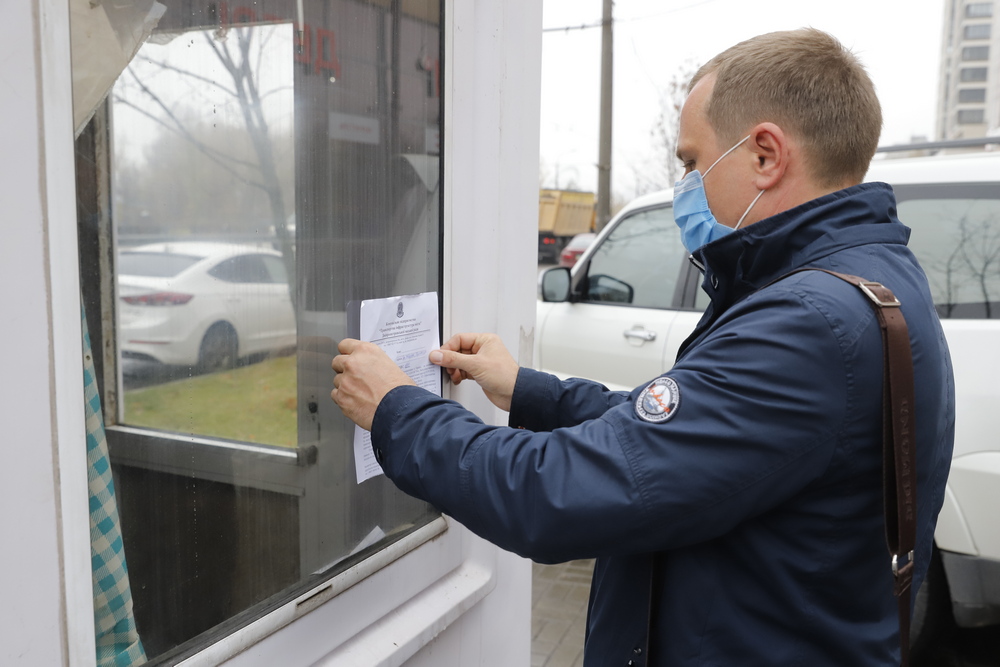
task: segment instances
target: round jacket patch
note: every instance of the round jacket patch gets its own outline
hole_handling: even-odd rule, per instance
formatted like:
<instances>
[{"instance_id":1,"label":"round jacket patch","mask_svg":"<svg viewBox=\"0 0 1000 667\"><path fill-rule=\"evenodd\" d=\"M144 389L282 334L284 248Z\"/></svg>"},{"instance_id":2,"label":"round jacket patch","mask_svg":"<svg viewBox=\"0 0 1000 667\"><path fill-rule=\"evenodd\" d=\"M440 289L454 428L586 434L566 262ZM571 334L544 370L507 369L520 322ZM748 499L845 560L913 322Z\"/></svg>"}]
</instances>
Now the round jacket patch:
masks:
<instances>
[{"instance_id":1,"label":"round jacket patch","mask_svg":"<svg viewBox=\"0 0 1000 667\"><path fill-rule=\"evenodd\" d=\"M642 420L653 423L664 422L673 417L679 404L679 388L676 382L668 377L660 377L651 382L639 395L635 404L636 413Z\"/></svg>"}]
</instances>

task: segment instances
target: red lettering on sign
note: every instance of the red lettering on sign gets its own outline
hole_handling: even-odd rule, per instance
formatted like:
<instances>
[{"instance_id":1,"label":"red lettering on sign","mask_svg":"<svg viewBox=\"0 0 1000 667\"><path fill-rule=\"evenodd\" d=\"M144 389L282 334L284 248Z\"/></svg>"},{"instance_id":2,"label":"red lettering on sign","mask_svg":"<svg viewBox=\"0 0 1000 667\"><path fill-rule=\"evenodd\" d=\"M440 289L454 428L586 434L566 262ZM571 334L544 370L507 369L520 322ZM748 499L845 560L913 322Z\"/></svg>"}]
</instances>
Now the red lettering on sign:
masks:
<instances>
[{"instance_id":1,"label":"red lettering on sign","mask_svg":"<svg viewBox=\"0 0 1000 667\"><path fill-rule=\"evenodd\" d=\"M340 65L336 53L335 34L331 31L320 28L316 28L316 50L314 66L314 72L319 73L325 70L333 73L334 78L340 79Z\"/></svg>"},{"instance_id":2,"label":"red lettering on sign","mask_svg":"<svg viewBox=\"0 0 1000 667\"><path fill-rule=\"evenodd\" d=\"M316 74L331 73L334 79L341 78L341 67L337 56L335 35L333 31L320 28L315 28L315 41L313 37L313 28L308 24L301 26L293 24L294 61L314 65L313 70ZM233 24L258 22L257 12L252 7L238 6L230 10L226 2L219 2L217 6L220 25L224 26ZM263 20L267 22L280 22L286 20L278 16L264 13ZM440 94L439 61L435 60L437 93Z\"/></svg>"}]
</instances>

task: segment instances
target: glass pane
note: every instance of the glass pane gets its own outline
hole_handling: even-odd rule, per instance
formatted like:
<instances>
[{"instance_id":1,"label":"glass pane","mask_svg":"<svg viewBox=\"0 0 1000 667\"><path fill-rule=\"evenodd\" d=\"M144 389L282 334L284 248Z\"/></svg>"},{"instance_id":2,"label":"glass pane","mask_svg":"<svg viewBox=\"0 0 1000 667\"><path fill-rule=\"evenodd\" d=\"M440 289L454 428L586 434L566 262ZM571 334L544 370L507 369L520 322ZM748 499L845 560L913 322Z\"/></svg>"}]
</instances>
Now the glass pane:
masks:
<instances>
[{"instance_id":1,"label":"glass pane","mask_svg":"<svg viewBox=\"0 0 1000 667\"><path fill-rule=\"evenodd\" d=\"M977 61L988 60L989 54L989 46L974 46L972 47L964 47L962 50L961 59L964 61Z\"/></svg>"},{"instance_id":2,"label":"glass pane","mask_svg":"<svg viewBox=\"0 0 1000 667\"><path fill-rule=\"evenodd\" d=\"M680 271L687 254L681 242L679 230L674 222L670 206L638 212L623 220L616 227L595 252L589 264L587 301L629 303L633 306L666 309L672 306Z\"/></svg>"},{"instance_id":3,"label":"glass pane","mask_svg":"<svg viewBox=\"0 0 1000 667\"><path fill-rule=\"evenodd\" d=\"M981 103L985 102L986 92L985 88L974 88L972 89L960 89L958 92L958 99L959 103Z\"/></svg>"},{"instance_id":4,"label":"glass pane","mask_svg":"<svg viewBox=\"0 0 1000 667\"><path fill-rule=\"evenodd\" d=\"M963 34L963 39L989 39L991 35L991 24L987 23L979 24L968 25L964 27Z\"/></svg>"},{"instance_id":5,"label":"glass pane","mask_svg":"<svg viewBox=\"0 0 1000 667\"><path fill-rule=\"evenodd\" d=\"M957 122L960 124L979 124L984 122L984 109L960 109L957 113Z\"/></svg>"},{"instance_id":6,"label":"glass pane","mask_svg":"<svg viewBox=\"0 0 1000 667\"><path fill-rule=\"evenodd\" d=\"M987 68L983 67L974 67L970 68L962 68L960 71L960 80L964 82L979 81L985 81L987 78Z\"/></svg>"},{"instance_id":7,"label":"glass pane","mask_svg":"<svg viewBox=\"0 0 1000 667\"><path fill-rule=\"evenodd\" d=\"M384 476L356 482L352 427L329 397L336 342L356 334L361 300L440 290L440 5L434 0L394 3L345 0L305 4L300 26L297 3L279 0L240 4L164 0L167 12L113 89L108 112L113 130L108 161L116 251L114 272L101 278L114 285L120 381L106 373L105 392L118 393L117 423L128 427L109 434L138 631L153 661L174 662L220 634L252 620L279 601L438 516L432 507L400 493Z\"/></svg>"},{"instance_id":8,"label":"glass pane","mask_svg":"<svg viewBox=\"0 0 1000 667\"><path fill-rule=\"evenodd\" d=\"M902 189L898 206L898 217L913 230L909 245L927 273L933 296L939 315L946 318L1000 318L1000 199L974 198L958 187L953 198L906 198L906 188Z\"/></svg>"},{"instance_id":9,"label":"glass pane","mask_svg":"<svg viewBox=\"0 0 1000 667\"><path fill-rule=\"evenodd\" d=\"M294 245L284 232L285 220L294 215L295 189L293 29L287 24L156 34L122 74L113 92L113 165L114 219L117 227L119 346L124 376L123 424L284 446L297 445L295 343L294 286L273 281L264 264L264 257L295 267ZM220 412L217 394L225 394L233 409ZM269 386L267 393L255 390L262 382Z\"/></svg>"},{"instance_id":10,"label":"glass pane","mask_svg":"<svg viewBox=\"0 0 1000 667\"><path fill-rule=\"evenodd\" d=\"M980 3L971 3L966 6L966 16L972 18L992 16L993 10L993 2L982 2Z\"/></svg>"}]
</instances>

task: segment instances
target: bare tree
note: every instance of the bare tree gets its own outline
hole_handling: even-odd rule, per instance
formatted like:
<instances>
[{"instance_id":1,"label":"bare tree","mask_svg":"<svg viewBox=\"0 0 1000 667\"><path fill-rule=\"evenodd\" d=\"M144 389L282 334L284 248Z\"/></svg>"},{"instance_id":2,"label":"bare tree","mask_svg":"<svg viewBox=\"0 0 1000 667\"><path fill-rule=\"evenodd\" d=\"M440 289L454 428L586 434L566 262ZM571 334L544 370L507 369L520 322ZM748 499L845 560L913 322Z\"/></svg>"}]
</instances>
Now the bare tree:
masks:
<instances>
[{"instance_id":1,"label":"bare tree","mask_svg":"<svg viewBox=\"0 0 1000 667\"><path fill-rule=\"evenodd\" d=\"M642 180L652 189L670 188L681 175L681 166L676 156L678 126L681 109L686 98L689 83L701 65L694 60L686 60L673 74L666 88L660 92L660 110L650 131L654 159L656 166L648 173L644 174Z\"/></svg>"},{"instance_id":2,"label":"bare tree","mask_svg":"<svg viewBox=\"0 0 1000 667\"><path fill-rule=\"evenodd\" d=\"M963 241L960 246L962 258L971 281L975 284L983 300L986 320L992 318L992 297L997 296L990 294L991 288L995 289L1000 275L1000 227L994 217L978 221L972 230L967 230L968 222L964 218L960 223Z\"/></svg>"},{"instance_id":3,"label":"bare tree","mask_svg":"<svg viewBox=\"0 0 1000 667\"><path fill-rule=\"evenodd\" d=\"M293 308L296 304L294 241L286 222L286 206L272 137L263 103L266 97L282 89L278 88L261 92L259 74L267 42L274 33L259 26L235 26L201 34L210 51L222 66L229 79L226 83L189 68L166 61L145 58L144 62L164 72L170 72L231 97L237 104L246 134L253 149L253 159L248 159L232 146L215 147L198 133L176 108L166 100L130 66L128 73L131 82L152 105L152 109L124 95L115 95L115 102L128 106L196 149L207 159L245 184L261 191L266 195L273 227L289 279L289 289ZM197 96L198 86L193 86L193 95Z\"/></svg>"}]
</instances>

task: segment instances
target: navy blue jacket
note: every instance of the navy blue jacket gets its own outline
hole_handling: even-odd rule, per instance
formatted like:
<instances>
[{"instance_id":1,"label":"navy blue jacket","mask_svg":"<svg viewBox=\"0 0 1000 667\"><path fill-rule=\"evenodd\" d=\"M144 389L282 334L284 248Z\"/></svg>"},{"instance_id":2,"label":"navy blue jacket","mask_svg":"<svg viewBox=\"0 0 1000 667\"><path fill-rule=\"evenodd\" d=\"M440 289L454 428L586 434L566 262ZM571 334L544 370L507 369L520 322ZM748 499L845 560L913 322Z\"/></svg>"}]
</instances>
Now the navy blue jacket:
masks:
<instances>
[{"instance_id":1,"label":"navy blue jacket","mask_svg":"<svg viewBox=\"0 0 1000 667\"><path fill-rule=\"evenodd\" d=\"M814 270L767 285L797 267L813 266L856 275L885 284L899 297L909 329L915 368L918 529L914 592L924 578L952 454L954 397L950 358L923 272L906 246L909 230L896 219L894 194L886 184L864 184L830 194L735 232L696 251L712 303L666 376L676 382L676 403L667 419L654 423L641 417L636 400L646 385L626 394L580 379L564 381L526 368L519 371L510 417L511 428L488 426L461 406L414 387L394 388L379 405L372 428L373 445L387 475L405 492L426 500L499 546L543 562L596 557L585 653L585 665L761 665L858 666L898 664L898 624L884 534L881 479L882 343L873 307L856 287Z\"/></svg>"}]
</instances>

